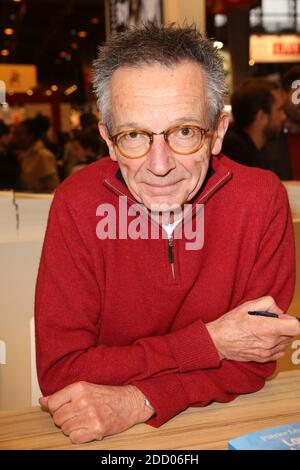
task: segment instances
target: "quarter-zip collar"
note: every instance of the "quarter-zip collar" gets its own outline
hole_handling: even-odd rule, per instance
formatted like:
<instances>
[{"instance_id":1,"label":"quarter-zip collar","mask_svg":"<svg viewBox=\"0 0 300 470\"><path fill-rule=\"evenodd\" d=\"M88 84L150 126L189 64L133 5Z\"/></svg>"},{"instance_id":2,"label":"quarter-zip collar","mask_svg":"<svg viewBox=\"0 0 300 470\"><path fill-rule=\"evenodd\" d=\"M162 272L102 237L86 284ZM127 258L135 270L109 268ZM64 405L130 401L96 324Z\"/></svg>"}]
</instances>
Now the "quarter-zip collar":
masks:
<instances>
[{"instance_id":1,"label":"quarter-zip collar","mask_svg":"<svg viewBox=\"0 0 300 470\"><path fill-rule=\"evenodd\" d=\"M222 156L218 157L212 156L209 168L205 179L202 186L193 201L189 202L189 210L185 214L185 223L194 218L196 214L210 198L214 194L227 182L231 179L232 173L222 161ZM104 184L118 196L126 196L127 204L131 205L137 202L131 194L128 189L117 165L111 165L104 180ZM166 278L169 285L178 285L180 282L178 271L178 259L175 254L174 234L181 224L180 222L170 236L168 233L168 239L164 243L163 248L166 252L168 263L168 268L166 271ZM151 224L157 224L159 223L151 218ZM159 226L160 233L162 233L162 226ZM145 216L149 216L145 210Z\"/></svg>"}]
</instances>

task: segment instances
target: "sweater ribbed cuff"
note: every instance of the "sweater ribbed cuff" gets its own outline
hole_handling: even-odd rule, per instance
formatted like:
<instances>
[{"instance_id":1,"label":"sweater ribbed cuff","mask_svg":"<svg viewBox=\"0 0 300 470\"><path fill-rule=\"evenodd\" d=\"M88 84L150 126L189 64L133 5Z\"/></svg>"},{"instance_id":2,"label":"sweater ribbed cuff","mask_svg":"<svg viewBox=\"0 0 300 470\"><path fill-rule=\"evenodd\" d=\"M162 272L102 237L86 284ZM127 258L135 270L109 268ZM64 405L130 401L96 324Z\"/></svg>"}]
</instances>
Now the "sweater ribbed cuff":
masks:
<instances>
[{"instance_id":1,"label":"sweater ribbed cuff","mask_svg":"<svg viewBox=\"0 0 300 470\"><path fill-rule=\"evenodd\" d=\"M208 369L220 367L220 361L218 353L205 325L203 321L199 320L185 328L166 336L166 339L176 361L180 372L187 372L200 369Z\"/></svg>"},{"instance_id":2,"label":"sweater ribbed cuff","mask_svg":"<svg viewBox=\"0 0 300 470\"><path fill-rule=\"evenodd\" d=\"M160 376L141 381L132 382L132 385L136 386L145 396L149 400L155 411L156 415L150 418L146 423L154 427L158 427L165 423L188 407L188 401L183 387L176 375L172 374L173 375Z\"/></svg>"}]
</instances>

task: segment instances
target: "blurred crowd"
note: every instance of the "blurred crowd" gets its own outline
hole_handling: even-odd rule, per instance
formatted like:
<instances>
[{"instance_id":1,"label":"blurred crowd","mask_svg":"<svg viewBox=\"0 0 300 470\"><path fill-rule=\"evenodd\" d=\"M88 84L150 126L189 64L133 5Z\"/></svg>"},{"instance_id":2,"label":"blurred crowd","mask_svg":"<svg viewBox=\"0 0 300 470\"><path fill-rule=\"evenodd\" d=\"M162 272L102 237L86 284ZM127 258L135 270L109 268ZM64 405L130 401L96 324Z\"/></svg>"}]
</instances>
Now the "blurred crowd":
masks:
<instances>
[{"instance_id":1,"label":"blurred crowd","mask_svg":"<svg viewBox=\"0 0 300 470\"><path fill-rule=\"evenodd\" d=\"M264 78L250 78L240 85L233 93L231 98L232 112L232 122L224 140L222 152L229 157L242 164L272 170L283 180L300 179L300 65L296 65L285 73L280 84ZM40 114L34 118L25 120L14 126L8 126L0 119L0 190L7 189L40 193L52 192L63 179L98 159L108 155L108 148L99 135L97 117L91 113L85 113L80 116L80 127L68 133L60 133L55 140L50 140L48 135L51 120Z\"/></svg>"},{"instance_id":2,"label":"blurred crowd","mask_svg":"<svg viewBox=\"0 0 300 470\"><path fill-rule=\"evenodd\" d=\"M40 114L33 118L24 120L17 125L9 126L0 120L0 190L11 189L28 192L43 193L52 193L60 182L70 175L87 165L109 154L105 143L99 134L97 117L91 113L85 113L80 116L80 127L68 133L59 133L54 140L49 138L50 119Z\"/></svg>"},{"instance_id":3,"label":"blurred crowd","mask_svg":"<svg viewBox=\"0 0 300 470\"><path fill-rule=\"evenodd\" d=\"M284 74L280 83L274 82L266 78L251 78L242 83L233 93L231 97L232 114L233 120L224 140L222 152L234 160L244 165L262 168L273 171L283 180L300 180L300 65L295 65Z\"/></svg>"}]
</instances>

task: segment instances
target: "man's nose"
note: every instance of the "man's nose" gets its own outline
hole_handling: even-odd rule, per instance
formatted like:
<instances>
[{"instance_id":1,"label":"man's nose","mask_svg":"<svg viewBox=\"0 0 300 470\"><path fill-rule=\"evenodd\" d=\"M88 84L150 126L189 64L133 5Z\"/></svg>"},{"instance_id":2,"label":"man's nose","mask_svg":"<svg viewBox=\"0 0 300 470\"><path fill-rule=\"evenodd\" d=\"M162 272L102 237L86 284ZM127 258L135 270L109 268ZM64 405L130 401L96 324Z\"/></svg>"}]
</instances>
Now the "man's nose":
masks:
<instances>
[{"instance_id":1,"label":"man's nose","mask_svg":"<svg viewBox=\"0 0 300 470\"><path fill-rule=\"evenodd\" d=\"M173 155L171 150L166 143L163 135L156 135L153 142L152 146L147 156L147 169L157 176L164 176L177 166Z\"/></svg>"}]
</instances>

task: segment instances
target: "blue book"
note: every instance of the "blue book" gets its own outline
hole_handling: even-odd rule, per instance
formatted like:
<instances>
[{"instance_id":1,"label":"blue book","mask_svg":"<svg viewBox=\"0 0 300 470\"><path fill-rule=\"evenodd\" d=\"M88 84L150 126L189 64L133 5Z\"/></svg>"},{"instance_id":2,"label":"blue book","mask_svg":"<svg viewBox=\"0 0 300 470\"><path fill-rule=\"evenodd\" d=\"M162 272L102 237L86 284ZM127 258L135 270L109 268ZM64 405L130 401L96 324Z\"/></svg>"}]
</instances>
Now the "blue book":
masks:
<instances>
[{"instance_id":1,"label":"blue book","mask_svg":"<svg viewBox=\"0 0 300 470\"><path fill-rule=\"evenodd\" d=\"M297 422L289 424L265 429L244 435L238 438L233 439L228 442L228 449L231 450L300 450L300 422Z\"/></svg>"}]
</instances>

